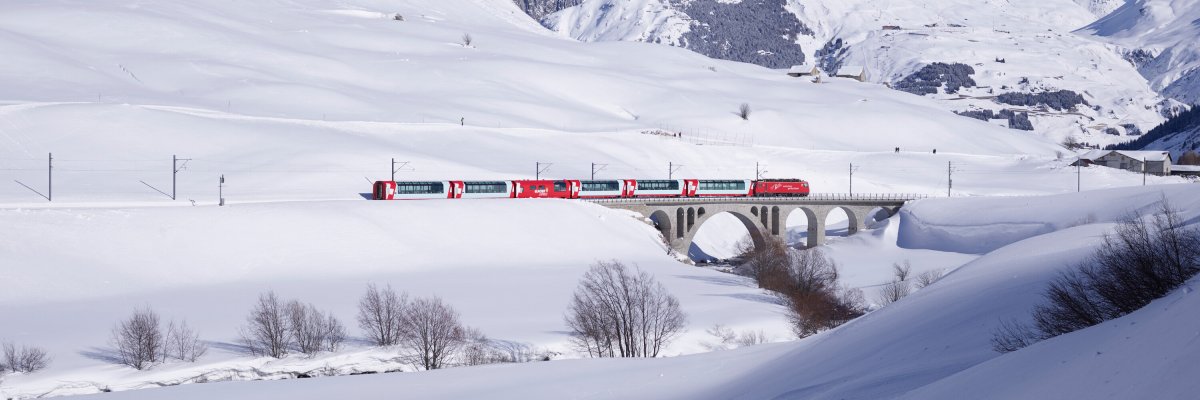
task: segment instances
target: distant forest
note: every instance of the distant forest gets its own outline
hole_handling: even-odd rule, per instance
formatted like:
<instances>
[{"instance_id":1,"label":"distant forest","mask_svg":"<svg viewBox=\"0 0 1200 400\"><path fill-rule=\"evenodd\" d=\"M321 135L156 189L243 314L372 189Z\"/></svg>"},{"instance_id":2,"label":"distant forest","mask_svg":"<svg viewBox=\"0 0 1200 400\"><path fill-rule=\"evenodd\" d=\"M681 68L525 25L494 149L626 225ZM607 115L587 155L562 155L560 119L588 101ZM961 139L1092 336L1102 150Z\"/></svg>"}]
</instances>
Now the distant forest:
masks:
<instances>
[{"instance_id":1,"label":"distant forest","mask_svg":"<svg viewBox=\"0 0 1200 400\"><path fill-rule=\"evenodd\" d=\"M1127 142L1108 146L1107 149L1112 150L1142 150L1152 143L1168 136L1186 132L1200 132L1200 105L1194 105L1188 110L1178 114L1152 129L1144 135L1134 140ZM1200 144L1200 142L1192 142L1189 148L1180 150L1195 150Z\"/></svg>"}]
</instances>

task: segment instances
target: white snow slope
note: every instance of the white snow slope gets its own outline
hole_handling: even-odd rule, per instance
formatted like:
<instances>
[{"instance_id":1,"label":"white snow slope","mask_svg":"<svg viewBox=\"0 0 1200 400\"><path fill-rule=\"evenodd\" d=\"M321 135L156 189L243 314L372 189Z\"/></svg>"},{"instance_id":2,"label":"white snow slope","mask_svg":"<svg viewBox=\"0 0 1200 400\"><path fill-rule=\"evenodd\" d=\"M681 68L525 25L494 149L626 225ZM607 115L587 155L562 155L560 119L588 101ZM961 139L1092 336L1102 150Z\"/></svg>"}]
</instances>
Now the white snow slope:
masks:
<instances>
[{"instance_id":1,"label":"white snow slope","mask_svg":"<svg viewBox=\"0 0 1200 400\"><path fill-rule=\"evenodd\" d=\"M1106 191L1026 199L1017 207L991 199L920 200L901 213L899 242L911 242L909 226L974 234L985 227L1021 226L1032 220L1057 227L1047 232L1017 228L980 258L968 263L926 289L839 328L799 342L654 360L583 360L451 369L424 373L327 378L265 383L218 383L119 393L101 398L134 399L171 397L180 399L281 397L303 399L340 397L389 398L399 395L423 398L550 398L572 397L628 399L711 398L882 399L1145 398L1190 399L1200 388L1195 380L1200 352L1194 344L1200 322L1191 317L1200 303L1192 283L1130 315L1001 356L990 349L988 339L1001 318L1027 319L1046 281L1087 255L1116 219L1129 211L1151 211L1162 197L1168 198L1194 224L1200 216L1194 184ZM1093 201L1109 205L1101 210L1079 207Z\"/></svg>"},{"instance_id":2,"label":"white snow slope","mask_svg":"<svg viewBox=\"0 0 1200 400\"><path fill-rule=\"evenodd\" d=\"M865 66L869 82L895 82L933 62L970 64L976 71L973 77L979 88L958 93L932 95L947 109L958 111L976 109L1029 111L1036 131L1058 141L1070 135L1085 142L1101 145L1130 140L1123 125L1132 124L1144 132L1163 122L1162 110L1178 105L1164 100L1138 72L1122 55L1118 48L1085 34L1079 35L1070 32L1095 21L1106 10L1111 10L1121 3L1108 1L1032 0L992 1L953 0L917 1L820 0L816 1L789 1L786 8L814 33L796 37L809 61L821 62L815 53L835 39L841 39L849 51L837 57L844 65ZM547 17L544 22L562 34L584 41L631 40L677 45L694 21L666 0L617 1L589 0ZM995 95L1010 92L1035 93L1068 89L1083 95L1088 104L1068 111L999 104L992 100ZM1173 35L1174 40L1187 40L1195 35ZM1119 136L1104 134L1106 128L1115 128ZM883 30L882 26L900 26L899 31Z\"/></svg>"},{"instance_id":3,"label":"white snow slope","mask_svg":"<svg viewBox=\"0 0 1200 400\"><path fill-rule=\"evenodd\" d=\"M964 196L1045 194L1104 188L1143 184L1143 176L1098 166L1076 173L1063 149L1041 138L952 115L928 99L857 83L804 84L756 66L711 60L688 51L634 43L578 43L547 33L505 0L316 1L292 0L217 3L177 1L145 3L54 0L5 4L0 15L0 86L0 322L0 340L45 347L54 359L45 371L2 376L0 398L82 394L209 380L278 378L304 372L339 374L405 368L394 353L353 342L343 352L279 360L253 359L232 343L254 297L267 290L314 304L340 317L354 335L354 305L367 283L389 284L417 295L439 295L491 338L522 343L562 358L579 357L566 346L561 315L579 276L596 259L618 259L650 271L676 294L690 316L689 331L667 350L668 356L704 351L705 329L720 322L738 330L762 330L776 342L790 335L778 304L743 278L678 264L644 222L597 206L563 201L477 201L367 202L360 199L373 180L390 178L390 158L399 160L398 180L530 178L537 162L554 163L543 178L584 178L594 162L608 165L597 177L657 178L666 175L668 162L681 167L676 176L750 178L759 162L769 177L807 178L818 192L847 192L853 163L854 191ZM166 318L187 319L214 348L197 363L170 363L139 372L113 364L108 341L110 326L135 308L150 304ZM841 264L848 284L868 291L889 279L891 263L911 259L915 270L952 269L978 257L967 249L898 248L902 223L894 219L871 232L834 240L829 250ZM635 372L632 363L691 365L691 357L661 361L575 361L534 365L542 371L570 365ZM716 217L702 228L700 245L729 244L747 232ZM188 160L178 175L178 201L169 200L172 153ZM450 377L521 369L502 367L452 371ZM743 101L754 108L749 121L732 114ZM47 153L53 153L53 193L47 190ZM683 132L682 138L642 133L659 129ZM1151 185L1180 182L1175 178L1149 177ZM228 198L228 207L216 207L218 189ZM402 373L401 380L444 375ZM795 344L807 348L835 336ZM746 368L766 360L745 359Z\"/></svg>"}]
</instances>

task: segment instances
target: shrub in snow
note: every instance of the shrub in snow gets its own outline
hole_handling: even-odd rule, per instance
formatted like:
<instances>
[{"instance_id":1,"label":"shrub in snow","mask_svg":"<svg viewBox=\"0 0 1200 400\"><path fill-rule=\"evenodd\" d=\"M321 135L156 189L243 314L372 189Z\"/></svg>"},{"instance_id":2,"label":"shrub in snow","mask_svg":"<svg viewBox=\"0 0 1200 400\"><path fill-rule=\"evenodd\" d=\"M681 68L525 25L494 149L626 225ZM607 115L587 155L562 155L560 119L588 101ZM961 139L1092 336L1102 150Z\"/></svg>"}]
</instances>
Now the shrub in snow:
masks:
<instances>
[{"instance_id":1,"label":"shrub in snow","mask_svg":"<svg viewBox=\"0 0 1200 400\"><path fill-rule=\"evenodd\" d=\"M2 347L3 354L0 360L0 375L7 370L15 372L30 373L43 369L49 364L50 359L47 352L43 349L37 347L21 346L19 347L12 343L5 343Z\"/></svg>"},{"instance_id":2,"label":"shrub in snow","mask_svg":"<svg viewBox=\"0 0 1200 400\"><path fill-rule=\"evenodd\" d=\"M737 114L740 118L747 121L750 114L752 112L748 103L742 103L739 107Z\"/></svg>"},{"instance_id":3,"label":"shrub in snow","mask_svg":"<svg viewBox=\"0 0 1200 400\"><path fill-rule=\"evenodd\" d=\"M466 328L466 342L460 351L459 364L469 366L502 363L522 363L549 358L547 354L540 354L527 344L517 342L494 340L490 339L476 328Z\"/></svg>"},{"instance_id":4,"label":"shrub in snow","mask_svg":"<svg viewBox=\"0 0 1200 400\"><path fill-rule=\"evenodd\" d=\"M918 95L933 94L938 93L940 88L944 87L946 93L956 93L961 87L973 87L977 84L970 76L976 72L971 66L959 63L949 63L935 62L924 67L910 75L893 84L893 88Z\"/></svg>"},{"instance_id":5,"label":"shrub in snow","mask_svg":"<svg viewBox=\"0 0 1200 400\"><path fill-rule=\"evenodd\" d=\"M665 346L686 328L686 316L680 308L678 300L648 273L640 270L631 270L618 261L594 263L580 281L565 317L566 323L571 333L571 342L581 351L595 357L656 357Z\"/></svg>"},{"instance_id":6,"label":"shrub in snow","mask_svg":"<svg viewBox=\"0 0 1200 400\"><path fill-rule=\"evenodd\" d=\"M774 292L788 305L788 317L797 336L806 337L826 329L835 327L864 313L862 294L860 290L841 288L836 264L819 249L813 249L797 251L791 250L780 239L768 238L762 246L742 245L742 256L760 287Z\"/></svg>"},{"instance_id":7,"label":"shrub in snow","mask_svg":"<svg viewBox=\"0 0 1200 400\"><path fill-rule=\"evenodd\" d=\"M427 370L439 369L445 367L447 363L468 341L468 331L460 322L458 312L437 297L416 299L405 308L400 336L400 345L409 351L412 363Z\"/></svg>"},{"instance_id":8,"label":"shrub in snow","mask_svg":"<svg viewBox=\"0 0 1200 400\"><path fill-rule=\"evenodd\" d=\"M1135 214L1121 222L1112 235L1106 235L1103 243L1087 261L1059 275L1044 292L1045 303L1034 307L1032 327L1015 322L1004 323L995 331L992 340L995 350L1002 352L1011 351L1032 343L1095 325L1136 311L1180 286L1200 272L1200 229L1185 226L1177 212L1164 202L1156 215L1147 219Z\"/></svg>"},{"instance_id":9,"label":"shrub in snow","mask_svg":"<svg viewBox=\"0 0 1200 400\"><path fill-rule=\"evenodd\" d=\"M704 331L713 337L718 341L712 342L703 342L700 344L710 351L725 350L734 348L751 346L771 341L764 331L760 330L754 331L744 331L739 334L733 330L721 324L716 324Z\"/></svg>"},{"instance_id":10,"label":"shrub in snow","mask_svg":"<svg viewBox=\"0 0 1200 400\"><path fill-rule=\"evenodd\" d=\"M936 269L921 273L916 280L916 285L917 289L921 289L927 287L937 281L941 279L944 274L944 270L940 269Z\"/></svg>"},{"instance_id":11,"label":"shrub in snow","mask_svg":"<svg viewBox=\"0 0 1200 400\"><path fill-rule=\"evenodd\" d=\"M473 37L469 34L464 33L461 38L461 43L466 47L470 47L473 42Z\"/></svg>"},{"instance_id":12,"label":"shrub in snow","mask_svg":"<svg viewBox=\"0 0 1200 400\"><path fill-rule=\"evenodd\" d=\"M112 345L116 348L120 363L141 370L149 367L154 363L161 360L164 353L165 340L158 315L154 311L148 308L136 310L129 318L117 324L112 331Z\"/></svg>"},{"instance_id":13,"label":"shrub in snow","mask_svg":"<svg viewBox=\"0 0 1200 400\"><path fill-rule=\"evenodd\" d=\"M407 293L398 295L389 285L381 290L373 284L369 284L366 292L359 302L357 321L367 339L376 346L390 346L398 344L404 314L408 304L408 298Z\"/></svg>"}]
</instances>

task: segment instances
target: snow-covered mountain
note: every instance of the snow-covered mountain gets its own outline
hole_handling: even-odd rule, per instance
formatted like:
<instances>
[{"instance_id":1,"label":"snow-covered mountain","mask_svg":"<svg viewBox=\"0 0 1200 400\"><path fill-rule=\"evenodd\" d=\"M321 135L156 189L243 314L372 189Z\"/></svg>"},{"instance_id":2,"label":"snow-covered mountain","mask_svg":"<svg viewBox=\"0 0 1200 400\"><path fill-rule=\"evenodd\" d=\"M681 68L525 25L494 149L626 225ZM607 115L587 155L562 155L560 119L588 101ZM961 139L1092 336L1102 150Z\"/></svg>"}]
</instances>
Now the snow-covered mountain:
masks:
<instances>
[{"instance_id":1,"label":"snow-covered mountain","mask_svg":"<svg viewBox=\"0 0 1200 400\"><path fill-rule=\"evenodd\" d=\"M1121 8L1081 30L1101 39L1119 45L1145 78L1149 80L1152 88L1168 96L1188 104L1200 103L1200 43L1195 39L1200 38L1200 0L1134 0L1126 3Z\"/></svg>"},{"instance_id":2,"label":"snow-covered mountain","mask_svg":"<svg viewBox=\"0 0 1200 400\"><path fill-rule=\"evenodd\" d=\"M905 80L935 77L925 90L911 88L907 91L939 99L948 109L1017 129L1031 129L1057 140L1072 135L1084 142L1103 144L1125 141L1160 123L1167 114L1178 110L1179 104L1164 100L1116 47L1073 32L1121 5L1120 1L1053 0L979 1L950 0L931 2L901 0L885 1L765 1L585 0L581 4L543 18L543 24L563 34L583 41L632 40L683 46L709 56L783 68L808 61L832 74L844 66L865 66L868 81L906 87ZM968 80L962 90L936 71L924 69L937 63L957 66ZM1073 98L1066 102L1046 98L1062 94Z\"/></svg>"}]
</instances>

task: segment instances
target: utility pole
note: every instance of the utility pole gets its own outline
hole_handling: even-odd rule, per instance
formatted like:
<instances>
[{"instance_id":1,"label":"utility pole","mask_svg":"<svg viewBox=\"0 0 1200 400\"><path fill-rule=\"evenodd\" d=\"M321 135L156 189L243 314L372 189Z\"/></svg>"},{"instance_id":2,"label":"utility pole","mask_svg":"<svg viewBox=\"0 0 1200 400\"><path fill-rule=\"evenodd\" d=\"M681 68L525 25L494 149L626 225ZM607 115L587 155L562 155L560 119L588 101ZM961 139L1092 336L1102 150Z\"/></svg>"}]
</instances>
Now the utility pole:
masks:
<instances>
[{"instance_id":1,"label":"utility pole","mask_svg":"<svg viewBox=\"0 0 1200 400\"><path fill-rule=\"evenodd\" d=\"M53 160L52 153L48 153L48 185L47 200L52 202L52 180Z\"/></svg>"},{"instance_id":2,"label":"utility pole","mask_svg":"<svg viewBox=\"0 0 1200 400\"><path fill-rule=\"evenodd\" d=\"M668 166L669 166L668 180L669 179L673 179L673 173L685 166L686 165L677 165L672 163L674 162L669 162Z\"/></svg>"},{"instance_id":3,"label":"utility pole","mask_svg":"<svg viewBox=\"0 0 1200 400\"><path fill-rule=\"evenodd\" d=\"M176 200L176 193L177 173L186 168L186 163L192 159L178 159L176 155L172 155L173 170L172 175L172 191L171 196L172 200ZM178 165L179 161L183 161L184 163L182 166Z\"/></svg>"},{"instance_id":4,"label":"utility pole","mask_svg":"<svg viewBox=\"0 0 1200 400\"><path fill-rule=\"evenodd\" d=\"M408 161L399 162L400 166L397 166L398 162L393 157L391 160L391 181L395 182L395 176L396 172L402 170L408 166L411 163Z\"/></svg>"},{"instance_id":5,"label":"utility pole","mask_svg":"<svg viewBox=\"0 0 1200 400\"><path fill-rule=\"evenodd\" d=\"M596 173L602 171L607 168L608 164L603 164L591 163L591 180L595 180Z\"/></svg>"},{"instance_id":6,"label":"utility pole","mask_svg":"<svg viewBox=\"0 0 1200 400\"><path fill-rule=\"evenodd\" d=\"M763 175L764 175L769 171L761 169L760 164L759 162L756 162L756 169L755 180L759 180L763 179Z\"/></svg>"},{"instance_id":7,"label":"utility pole","mask_svg":"<svg viewBox=\"0 0 1200 400\"><path fill-rule=\"evenodd\" d=\"M546 172L554 163L546 163L536 162L536 168L535 179L540 180L540 174Z\"/></svg>"},{"instance_id":8,"label":"utility pole","mask_svg":"<svg viewBox=\"0 0 1200 400\"><path fill-rule=\"evenodd\" d=\"M1142 165L1143 173L1143 186L1146 186L1147 182L1147 168L1146 159L1144 156Z\"/></svg>"},{"instance_id":9,"label":"utility pole","mask_svg":"<svg viewBox=\"0 0 1200 400\"><path fill-rule=\"evenodd\" d=\"M223 197L223 184L225 183L225 179L223 174L221 174L219 180L219 204L217 205L221 206L225 205L225 200Z\"/></svg>"},{"instance_id":10,"label":"utility pole","mask_svg":"<svg viewBox=\"0 0 1200 400\"><path fill-rule=\"evenodd\" d=\"M948 161L948 179L947 196L951 198L952 180L952 172L953 170L952 165L952 161Z\"/></svg>"},{"instance_id":11,"label":"utility pole","mask_svg":"<svg viewBox=\"0 0 1200 400\"><path fill-rule=\"evenodd\" d=\"M853 196L853 176L854 172L859 168L853 165L853 163L850 163L849 170L849 194Z\"/></svg>"}]
</instances>

